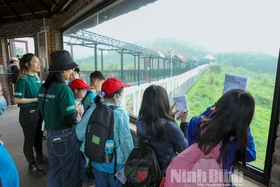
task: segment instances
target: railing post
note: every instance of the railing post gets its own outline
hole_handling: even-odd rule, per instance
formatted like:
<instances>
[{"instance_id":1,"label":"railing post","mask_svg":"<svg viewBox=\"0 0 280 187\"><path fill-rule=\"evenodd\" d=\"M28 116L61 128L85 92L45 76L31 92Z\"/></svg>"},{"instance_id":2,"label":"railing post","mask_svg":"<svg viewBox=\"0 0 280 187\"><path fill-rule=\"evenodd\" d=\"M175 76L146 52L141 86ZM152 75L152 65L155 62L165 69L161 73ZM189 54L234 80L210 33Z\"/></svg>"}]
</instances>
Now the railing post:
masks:
<instances>
[{"instance_id":1,"label":"railing post","mask_svg":"<svg viewBox=\"0 0 280 187\"><path fill-rule=\"evenodd\" d=\"M127 81L125 79L124 81L123 72L123 50L121 50L121 80L125 82Z\"/></svg>"}]
</instances>

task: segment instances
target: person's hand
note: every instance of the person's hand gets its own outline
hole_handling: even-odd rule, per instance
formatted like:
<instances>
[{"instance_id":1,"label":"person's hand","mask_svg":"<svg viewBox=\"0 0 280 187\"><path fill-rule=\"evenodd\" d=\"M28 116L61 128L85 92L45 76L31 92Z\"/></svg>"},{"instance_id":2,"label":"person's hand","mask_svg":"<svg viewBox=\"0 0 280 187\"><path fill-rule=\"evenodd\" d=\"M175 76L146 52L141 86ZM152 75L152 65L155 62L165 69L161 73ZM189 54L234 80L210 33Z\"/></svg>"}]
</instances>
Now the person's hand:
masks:
<instances>
[{"instance_id":1,"label":"person's hand","mask_svg":"<svg viewBox=\"0 0 280 187\"><path fill-rule=\"evenodd\" d=\"M80 103L75 103L75 107L78 113L81 113L82 111L82 104Z\"/></svg>"},{"instance_id":2,"label":"person's hand","mask_svg":"<svg viewBox=\"0 0 280 187\"><path fill-rule=\"evenodd\" d=\"M181 111L179 115L181 122L187 122L188 120L188 110L184 110L182 111Z\"/></svg>"},{"instance_id":3,"label":"person's hand","mask_svg":"<svg viewBox=\"0 0 280 187\"><path fill-rule=\"evenodd\" d=\"M175 102L172 106L170 106L169 114L173 116L177 115L175 114L180 110L177 110L173 111L175 107L175 103L176 104Z\"/></svg>"}]
</instances>

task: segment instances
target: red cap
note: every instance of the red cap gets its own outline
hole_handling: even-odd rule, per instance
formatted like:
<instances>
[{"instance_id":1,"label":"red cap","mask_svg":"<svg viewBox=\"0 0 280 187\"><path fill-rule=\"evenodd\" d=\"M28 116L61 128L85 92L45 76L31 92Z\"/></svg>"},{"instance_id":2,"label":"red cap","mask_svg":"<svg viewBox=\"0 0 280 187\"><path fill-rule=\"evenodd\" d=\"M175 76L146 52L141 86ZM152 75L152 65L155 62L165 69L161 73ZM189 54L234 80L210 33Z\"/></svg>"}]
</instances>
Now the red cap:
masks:
<instances>
[{"instance_id":1,"label":"red cap","mask_svg":"<svg viewBox=\"0 0 280 187\"><path fill-rule=\"evenodd\" d=\"M120 82L122 81L114 77L111 78L108 78L102 85L102 90L106 91L108 95L109 95L120 89L122 87L130 87L130 84L126 84L122 82Z\"/></svg>"},{"instance_id":2,"label":"red cap","mask_svg":"<svg viewBox=\"0 0 280 187\"><path fill-rule=\"evenodd\" d=\"M72 90L76 89L77 88L86 89L93 88L91 87L90 86L86 84L86 82L80 78L76 78L78 79L74 79L70 84L71 85L69 85Z\"/></svg>"}]
</instances>

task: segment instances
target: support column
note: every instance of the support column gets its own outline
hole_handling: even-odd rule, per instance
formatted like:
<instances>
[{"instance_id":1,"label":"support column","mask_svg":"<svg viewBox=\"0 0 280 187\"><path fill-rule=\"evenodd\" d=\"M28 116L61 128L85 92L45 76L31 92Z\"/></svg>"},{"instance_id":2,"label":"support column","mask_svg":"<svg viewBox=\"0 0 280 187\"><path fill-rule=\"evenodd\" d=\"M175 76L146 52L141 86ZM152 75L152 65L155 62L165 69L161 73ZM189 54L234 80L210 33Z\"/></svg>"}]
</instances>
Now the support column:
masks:
<instances>
[{"instance_id":1,"label":"support column","mask_svg":"<svg viewBox=\"0 0 280 187\"><path fill-rule=\"evenodd\" d=\"M271 170L271 175L270 173L271 179L270 177L269 187L275 187L280 186L280 125L279 123L277 130L277 137L275 141L275 152L273 153L272 164L273 164ZM280 118L280 113L279 116Z\"/></svg>"},{"instance_id":2,"label":"support column","mask_svg":"<svg viewBox=\"0 0 280 187\"><path fill-rule=\"evenodd\" d=\"M3 94L6 100L8 105L12 105L13 104L12 99L12 87L8 81L7 68L9 64L9 59L8 50L7 46L8 46L7 40L4 38L0 38L0 65L2 70L3 68L3 74L0 74L0 81L2 86Z\"/></svg>"}]
</instances>

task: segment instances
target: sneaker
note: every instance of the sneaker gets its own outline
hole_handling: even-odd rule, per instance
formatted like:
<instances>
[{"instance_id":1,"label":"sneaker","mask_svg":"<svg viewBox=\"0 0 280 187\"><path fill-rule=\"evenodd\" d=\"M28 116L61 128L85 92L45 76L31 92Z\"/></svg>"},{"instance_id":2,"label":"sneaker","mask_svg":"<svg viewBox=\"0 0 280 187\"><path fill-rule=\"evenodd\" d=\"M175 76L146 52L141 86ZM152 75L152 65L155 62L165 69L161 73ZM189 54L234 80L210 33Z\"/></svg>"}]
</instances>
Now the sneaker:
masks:
<instances>
[{"instance_id":1,"label":"sneaker","mask_svg":"<svg viewBox=\"0 0 280 187\"><path fill-rule=\"evenodd\" d=\"M48 164L48 157L47 157L43 155L37 155L36 159L36 163L39 164Z\"/></svg>"},{"instance_id":2,"label":"sneaker","mask_svg":"<svg viewBox=\"0 0 280 187\"><path fill-rule=\"evenodd\" d=\"M28 173L32 175L41 176L47 175L46 174L47 172L43 169L38 167L35 163L31 163L29 166Z\"/></svg>"}]
</instances>

